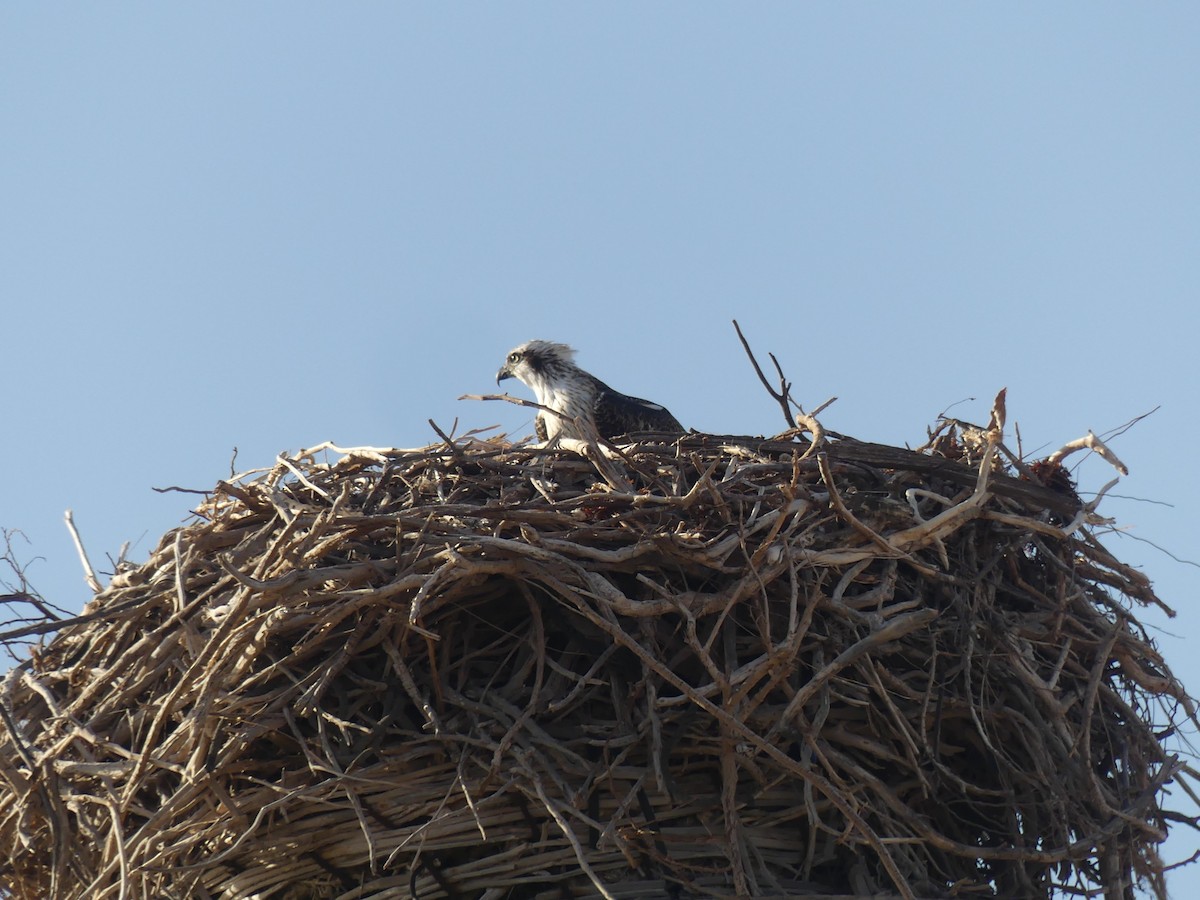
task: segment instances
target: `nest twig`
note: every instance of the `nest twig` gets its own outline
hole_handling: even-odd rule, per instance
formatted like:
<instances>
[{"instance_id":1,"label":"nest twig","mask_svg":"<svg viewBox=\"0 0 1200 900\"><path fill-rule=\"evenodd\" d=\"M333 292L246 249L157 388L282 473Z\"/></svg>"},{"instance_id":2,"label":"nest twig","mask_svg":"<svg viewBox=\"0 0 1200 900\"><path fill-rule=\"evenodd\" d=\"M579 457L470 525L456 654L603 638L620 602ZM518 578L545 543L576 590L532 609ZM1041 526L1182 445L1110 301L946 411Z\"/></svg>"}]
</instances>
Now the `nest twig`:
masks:
<instances>
[{"instance_id":1,"label":"nest twig","mask_svg":"<svg viewBox=\"0 0 1200 900\"><path fill-rule=\"evenodd\" d=\"M0 693L0 888L19 898L323 898L733 895L824 896L886 892L900 897L1125 896L1136 881L1165 896L1158 846L1172 817L1163 787L1193 778L1158 736L1193 714L1190 700L1137 620L1137 606L1160 603L1146 578L1110 555L1087 527L1072 489L1009 477L987 445L982 455L915 452L837 439L818 443L693 435L632 444L616 459L628 491L597 475L596 462L567 452L467 439L410 451L352 450L328 464L314 451L216 487L192 524L166 535L145 565L120 573L79 618L7 675Z\"/></svg>"}]
</instances>

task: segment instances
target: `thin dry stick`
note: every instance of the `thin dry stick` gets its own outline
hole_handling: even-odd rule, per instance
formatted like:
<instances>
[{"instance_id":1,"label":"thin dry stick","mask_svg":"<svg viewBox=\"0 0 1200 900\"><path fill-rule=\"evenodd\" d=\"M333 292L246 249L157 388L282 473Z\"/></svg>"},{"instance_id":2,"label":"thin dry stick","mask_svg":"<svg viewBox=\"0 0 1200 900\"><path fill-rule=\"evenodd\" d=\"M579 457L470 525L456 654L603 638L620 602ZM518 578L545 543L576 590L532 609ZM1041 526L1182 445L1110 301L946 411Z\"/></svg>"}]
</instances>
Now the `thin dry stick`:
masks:
<instances>
[{"instance_id":1,"label":"thin dry stick","mask_svg":"<svg viewBox=\"0 0 1200 900\"><path fill-rule=\"evenodd\" d=\"M614 896L607 888L588 862L588 855L584 850L573 830L559 811L556 805L547 796L540 779L534 779L533 783L539 799L575 852L575 856L581 868L601 896L608 900L615 900Z\"/></svg>"},{"instance_id":2,"label":"thin dry stick","mask_svg":"<svg viewBox=\"0 0 1200 900\"><path fill-rule=\"evenodd\" d=\"M1128 475L1128 468L1116 456L1099 437L1089 430L1085 436L1068 443L1048 457L1047 462L1058 463L1068 455L1082 449L1091 449L1108 462L1123 475Z\"/></svg>"},{"instance_id":3,"label":"thin dry stick","mask_svg":"<svg viewBox=\"0 0 1200 900\"><path fill-rule=\"evenodd\" d=\"M68 509L64 515L65 522L72 538L84 569L86 582L93 593L99 593L102 588L88 557L74 522L72 510Z\"/></svg>"},{"instance_id":4,"label":"thin dry stick","mask_svg":"<svg viewBox=\"0 0 1200 900\"><path fill-rule=\"evenodd\" d=\"M765 389L780 405L789 429L793 429L797 427L791 408L791 402L789 394L791 383L786 380L778 363L773 354L769 354L775 366L780 378L780 390L776 391L767 379L741 330L736 318L733 324L744 349Z\"/></svg>"},{"instance_id":5,"label":"thin dry stick","mask_svg":"<svg viewBox=\"0 0 1200 900\"><path fill-rule=\"evenodd\" d=\"M549 407L527 399L512 396L506 393L501 395L489 394L465 394L460 396L458 400L493 401L502 401L538 410L538 411L551 414L564 421L570 421L566 415Z\"/></svg>"}]
</instances>

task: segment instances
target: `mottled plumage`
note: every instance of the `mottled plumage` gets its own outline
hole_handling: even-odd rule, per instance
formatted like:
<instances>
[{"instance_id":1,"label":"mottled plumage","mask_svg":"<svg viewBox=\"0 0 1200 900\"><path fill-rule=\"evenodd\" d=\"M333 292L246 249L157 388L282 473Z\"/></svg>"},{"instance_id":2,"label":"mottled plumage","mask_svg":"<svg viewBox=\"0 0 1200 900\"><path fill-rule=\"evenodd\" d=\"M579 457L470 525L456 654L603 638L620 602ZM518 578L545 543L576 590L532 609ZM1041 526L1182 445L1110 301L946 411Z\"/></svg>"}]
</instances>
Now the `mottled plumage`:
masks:
<instances>
[{"instance_id":1,"label":"mottled plumage","mask_svg":"<svg viewBox=\"0 0 1200 900\"><path fill-rule=\"evenodd\" d=\"M534 425L541 441L558 436L584 439L570 420L579 419L591 422L601 437L610 438L629 433L646 431L684 433L684 428L666 408L652 402L622 394L574 364L574 349L564 344L532 340L512 350L497 375L497 382L513 376L532 389L539 404L563 414L566 419L540 411Z\"/></svg>"}]
</instances>

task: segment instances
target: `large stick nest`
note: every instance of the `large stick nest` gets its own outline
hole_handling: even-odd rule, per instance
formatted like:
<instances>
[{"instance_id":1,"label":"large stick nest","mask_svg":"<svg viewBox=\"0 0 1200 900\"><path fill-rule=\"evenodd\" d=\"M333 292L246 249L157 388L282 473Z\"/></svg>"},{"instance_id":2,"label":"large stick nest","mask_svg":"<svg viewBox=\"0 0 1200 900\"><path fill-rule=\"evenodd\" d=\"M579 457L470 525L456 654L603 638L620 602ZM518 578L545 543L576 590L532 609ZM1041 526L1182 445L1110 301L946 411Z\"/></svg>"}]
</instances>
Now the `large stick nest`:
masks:
<instances>
[{"instance_id":1,"label":"large stick nest","mask_svg":"<svg viewBox=\"0 0 1200 900\"><path fill-rule=\"evenodd\" d=\"M496 441L437 445L415 451L312 452L219 485L198 509L199 521L167 534L146 564L119 574L78 619L7 676L0 733L0 890L19 898L260 898L822 896L879 892L907 897L1049 896L1058 889L1125 898L1137 880L1163 896L1164 787L1192 775L1161 743L1192 707L1131 610L1157 601L1147 580L1104 550L1058 464L1041 468L1045 484L1004 474L988 441L976 462L851 442L691 437L642 441L612 459ZM938 450L967 453L943 434Z\"/></svg>"}]
</instances>

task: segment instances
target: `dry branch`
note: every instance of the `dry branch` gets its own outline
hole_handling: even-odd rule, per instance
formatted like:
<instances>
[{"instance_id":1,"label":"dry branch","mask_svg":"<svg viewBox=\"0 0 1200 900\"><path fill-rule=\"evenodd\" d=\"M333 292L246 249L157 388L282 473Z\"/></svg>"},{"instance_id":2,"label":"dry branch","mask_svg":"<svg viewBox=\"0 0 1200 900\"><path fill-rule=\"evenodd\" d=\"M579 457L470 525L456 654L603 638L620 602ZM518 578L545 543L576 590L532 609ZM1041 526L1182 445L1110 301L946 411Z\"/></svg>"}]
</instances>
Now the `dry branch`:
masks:
<instances>
[{"instance_id":1,"label":"dry branch","mask_svg":"<svg viewBox=\"0 0 1200 900\"><path fill-rule=\"evenodd\" d=\"M779 390L774 389L764 373L743 333L737 320L732 321L739 339L760 381L764 387L780 406L789 429L796 429L797 424L792 411L792 401L790 395L791 384L786 378L778 361L772 352L768 354L775 366L780 384Z\"/></svg>"}]
</instances>

